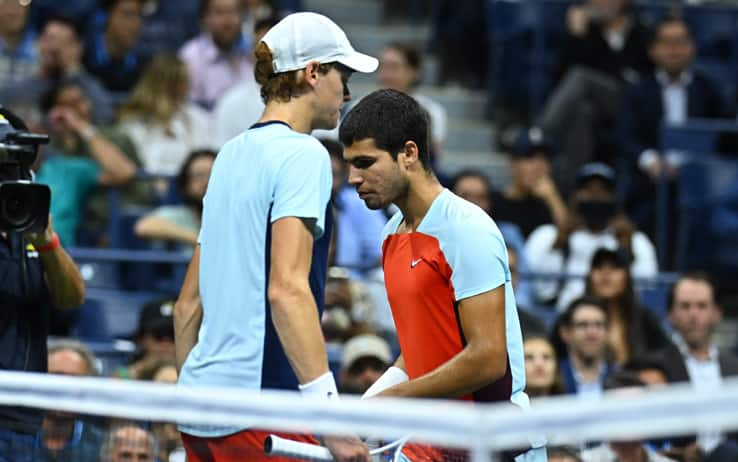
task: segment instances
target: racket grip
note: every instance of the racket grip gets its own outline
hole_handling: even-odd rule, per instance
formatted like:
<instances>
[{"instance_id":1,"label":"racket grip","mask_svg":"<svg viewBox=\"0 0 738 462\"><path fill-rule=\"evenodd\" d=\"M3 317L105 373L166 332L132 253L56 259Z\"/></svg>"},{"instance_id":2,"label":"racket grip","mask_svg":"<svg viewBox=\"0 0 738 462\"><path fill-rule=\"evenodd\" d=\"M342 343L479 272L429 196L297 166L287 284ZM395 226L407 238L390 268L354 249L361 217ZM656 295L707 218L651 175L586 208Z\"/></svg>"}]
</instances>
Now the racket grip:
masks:
<instances>
[{"instance_id":1,"label":"racket grip","mask_svg":"<svg viewBox=\"0 0 738 462\"><path fill-rule=\"evenodd\" d=\"M274 435L270 435L265 439L264 446L264 453L270 456L277 456L297 458L306 460L330 462L334 460L328 449L322 446L306 443L299 442L287 439Z\"/></svg>"}]
</instances>

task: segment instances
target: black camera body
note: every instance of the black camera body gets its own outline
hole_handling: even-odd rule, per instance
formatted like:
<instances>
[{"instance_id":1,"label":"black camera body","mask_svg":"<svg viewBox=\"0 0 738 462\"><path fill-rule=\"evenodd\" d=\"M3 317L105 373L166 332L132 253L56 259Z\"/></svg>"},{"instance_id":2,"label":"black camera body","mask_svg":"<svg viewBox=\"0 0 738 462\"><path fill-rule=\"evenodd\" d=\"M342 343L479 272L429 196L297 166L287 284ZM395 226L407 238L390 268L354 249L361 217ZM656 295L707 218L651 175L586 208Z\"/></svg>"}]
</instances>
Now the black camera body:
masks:
<instances>
[{"instance_id":1,"label":"black camera body","mask_svg":"<svg viewBox=\"0 0 738 462\"><path fill-rule=\"evenodd\" d=\"M48 186L33 183L31 167L37 159L39 145L48 143L49 139L47 135L31 133L27 131L25 124L20 119L5 108L0 107L0 231L11 232L32 232L41 233L47 228L51 194Z\"/></svg>"}]
</instances>

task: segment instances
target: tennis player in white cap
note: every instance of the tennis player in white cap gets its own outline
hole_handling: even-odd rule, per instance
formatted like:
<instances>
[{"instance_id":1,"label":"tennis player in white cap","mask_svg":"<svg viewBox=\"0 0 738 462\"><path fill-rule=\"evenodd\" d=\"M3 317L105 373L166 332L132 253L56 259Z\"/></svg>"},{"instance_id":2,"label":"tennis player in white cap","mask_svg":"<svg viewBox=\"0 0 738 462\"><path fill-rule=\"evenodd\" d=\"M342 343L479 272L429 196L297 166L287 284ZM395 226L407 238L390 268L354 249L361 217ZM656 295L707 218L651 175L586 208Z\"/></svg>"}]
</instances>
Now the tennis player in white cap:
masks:
<instances>
[{"instance_id":1,"label":"tennis player in white cap","mask_svg":"<svg viewBox=\"0 0 738 462\"><path fill-rule=\"evenodd\" d=\"M297 13L288 16L270 30L255 48L255 74L266 107L259 121L243 133L225 144L216 159L205 198L200 237L174 311L177 359L180 370L179 385L186 388L213 386L249 389L298 389L316 399L337 399L337 387L329 369L320 322L332 218L329 203L332 176L329 156L322 144L308 134L315 129L332 129L338 124L340 108L351 97L346 83L353 72L374 72L378 63L375 58L356 52L341 29L327 17L312 13ZM263 442L268 433L259 429L259 421L243 427L208 427L196 425L179 425L189 461L276 460L263 455ZM326 437L323 442L338 461L369 461L366 447L355 438ZM282 435L295 440L318 443L312 435Z\"/></svg>"}]
</instances>

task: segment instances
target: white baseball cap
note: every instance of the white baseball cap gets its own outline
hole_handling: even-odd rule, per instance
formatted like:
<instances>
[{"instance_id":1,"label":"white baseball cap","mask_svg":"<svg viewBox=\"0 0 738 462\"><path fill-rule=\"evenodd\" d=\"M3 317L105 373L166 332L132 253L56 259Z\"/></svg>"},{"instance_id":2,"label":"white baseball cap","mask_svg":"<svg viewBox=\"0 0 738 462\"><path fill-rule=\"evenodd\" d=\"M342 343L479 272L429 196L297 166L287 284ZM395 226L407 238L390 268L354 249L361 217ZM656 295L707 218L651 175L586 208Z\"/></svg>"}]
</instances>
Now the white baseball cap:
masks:
<instances>
[{"instance_id":1,"label":"white baseball cap","mask_svg":"<svg viewBox=\"0 0 738 462\"><path fill-rule=\"evenodd\" d=\"M342 354L341 363L341 367L345 369L348 368L357 360L364 357L371 357L376 358L388 365L392 363L392 355L389 346L385 340L378 336L373 334L362 334L352 338L345 343Z\"/></svg>"},{"instance_id":2,"label":"white baseball cap","mask_svg":"<svg viewBox=\"0 0 738 462\"><path fill-rule=\"evenodd\" d=\"M355 51L343 30L326 16L309 12L301 12L288 15L268 31L262 39L268 47L273 57L273 67L275 74L305 68L310 61L317 61L322 64L333 62L338 62L355 71L366 73L374 72L378 66L378 59Z\"/></svg>"}]
</instances>

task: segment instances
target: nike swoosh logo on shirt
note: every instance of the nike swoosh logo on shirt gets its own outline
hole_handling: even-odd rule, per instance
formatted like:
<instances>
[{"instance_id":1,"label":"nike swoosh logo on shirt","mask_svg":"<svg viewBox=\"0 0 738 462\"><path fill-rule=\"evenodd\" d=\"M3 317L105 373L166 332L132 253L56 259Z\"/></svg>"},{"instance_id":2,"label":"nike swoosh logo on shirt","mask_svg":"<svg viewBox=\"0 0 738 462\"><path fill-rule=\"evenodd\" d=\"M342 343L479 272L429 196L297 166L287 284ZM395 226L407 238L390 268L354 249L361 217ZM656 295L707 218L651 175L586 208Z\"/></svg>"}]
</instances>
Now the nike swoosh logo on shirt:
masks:
<instances>
[{"instance_id":1,"label":"nike swoosh logo on shirt","mask_svg":"<svg viewBox=\"0 0 738 462\"><path fill-rule=\"evenodd\" d=\"M422 261L422 259L419 259L411 261L411 268L413 268Z\"/></svg>"}]
</instances>

